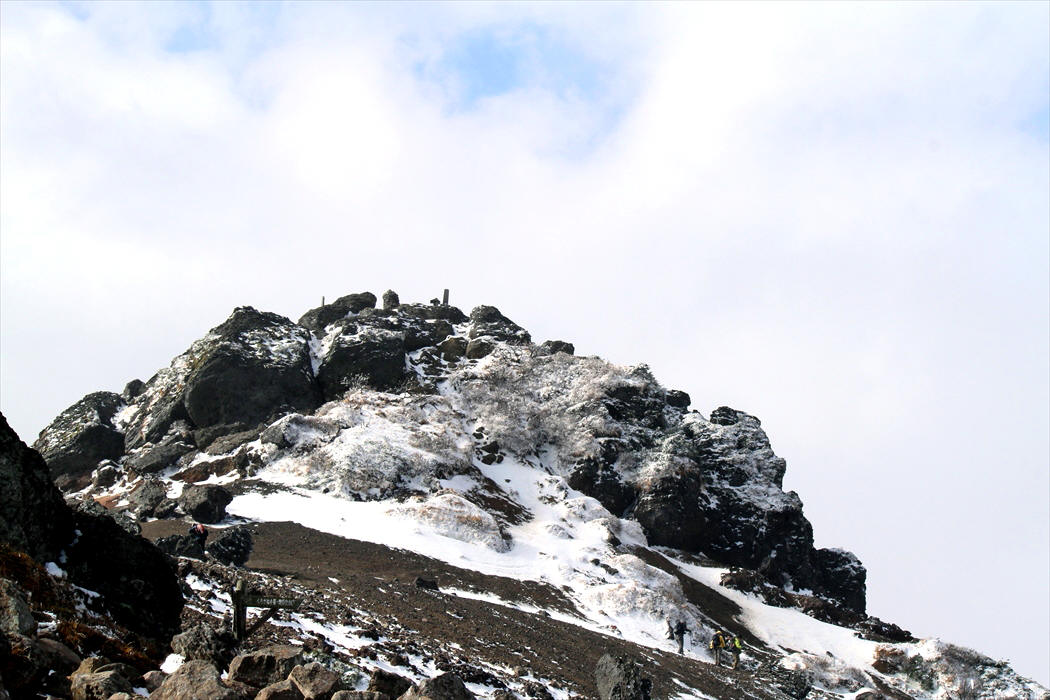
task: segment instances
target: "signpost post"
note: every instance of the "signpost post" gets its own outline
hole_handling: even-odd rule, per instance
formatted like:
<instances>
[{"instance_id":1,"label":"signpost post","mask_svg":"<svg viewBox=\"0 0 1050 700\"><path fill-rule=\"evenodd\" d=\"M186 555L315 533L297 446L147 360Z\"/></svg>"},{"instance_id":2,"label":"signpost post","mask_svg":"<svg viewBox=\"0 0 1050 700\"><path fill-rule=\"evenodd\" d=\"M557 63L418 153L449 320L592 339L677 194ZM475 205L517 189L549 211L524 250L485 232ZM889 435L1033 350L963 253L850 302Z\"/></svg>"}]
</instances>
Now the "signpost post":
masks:
<instances>
[{"instance_id":1,"label":"signpost post","mask_svg":"<svg viewBox=\"0 0 1050 700\"><path fill-rule=\"evenodd\" d=\"M232 593L234 634L238 641L243 641L274 615L277 609L288 609L295 610L299 608L302 602L301 598L285 598L253 594L248 592L244 579L239 579L235 585ZM247 627L247 607L269 608L262 616L254 621L250 628Z\"/></svg>"}]
</instances>

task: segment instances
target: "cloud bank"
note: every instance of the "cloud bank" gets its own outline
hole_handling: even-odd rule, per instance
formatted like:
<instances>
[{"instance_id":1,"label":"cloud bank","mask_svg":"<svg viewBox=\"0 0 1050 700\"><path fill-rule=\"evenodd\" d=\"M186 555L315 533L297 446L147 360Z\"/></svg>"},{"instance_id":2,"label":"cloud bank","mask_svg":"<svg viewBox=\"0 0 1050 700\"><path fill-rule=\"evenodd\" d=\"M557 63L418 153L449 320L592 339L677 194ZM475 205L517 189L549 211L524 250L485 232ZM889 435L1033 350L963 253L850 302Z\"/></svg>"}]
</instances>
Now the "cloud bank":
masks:
<instances>
[{"instance_id":1,"label":"cloud bank","mask_svg":"<svg viewBox=\"0 0 1050 700\"><path fill-rule=\"evenodd\" d=\"M1020 671L1050 682L1048 477L1050 188L1050 11L1046 4L436 5L233 4L6 4L0 6L0 402L13 427L29 442L53 416L84 394L148 376L242 303L296 317L326 296L392 287L406 300L428 300L448 286L457 305L495 304L541 339L557 337L620 364L647 362L665 385L687 390L702 413L726 403L761 417L815 526L818 545L853 548L869 566L869 608L923 635L937 634L1012 660Z\"/></svg>"}]
</instances>

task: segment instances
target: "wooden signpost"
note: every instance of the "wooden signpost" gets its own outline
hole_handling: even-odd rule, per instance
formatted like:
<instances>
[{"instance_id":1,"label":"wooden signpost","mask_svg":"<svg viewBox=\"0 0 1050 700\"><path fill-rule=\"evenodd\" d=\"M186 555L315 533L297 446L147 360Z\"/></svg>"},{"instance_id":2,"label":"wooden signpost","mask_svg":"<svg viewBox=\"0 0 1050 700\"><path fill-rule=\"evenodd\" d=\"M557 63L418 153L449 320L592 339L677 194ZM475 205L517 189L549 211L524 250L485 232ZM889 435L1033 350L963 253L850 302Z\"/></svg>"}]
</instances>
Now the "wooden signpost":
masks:
<instances>
[{"instance_id":1,"label":"wooden signpost","mask_svg":"<svg viewBox=\"0 0 1050 700\"><path fill-rule=\"evenodd\" d=\"M242 579L237 581L231 595L233 606L233 622L235 638L239 641L243 641L274 615L277 609L288 609L295 610L299 608L302 602L301 598L285 598L253 594L248 592L246 582ZM250 628L247 627L247 607L269 608L264 614L253 622Z\"/></svg>"}]
</instances>

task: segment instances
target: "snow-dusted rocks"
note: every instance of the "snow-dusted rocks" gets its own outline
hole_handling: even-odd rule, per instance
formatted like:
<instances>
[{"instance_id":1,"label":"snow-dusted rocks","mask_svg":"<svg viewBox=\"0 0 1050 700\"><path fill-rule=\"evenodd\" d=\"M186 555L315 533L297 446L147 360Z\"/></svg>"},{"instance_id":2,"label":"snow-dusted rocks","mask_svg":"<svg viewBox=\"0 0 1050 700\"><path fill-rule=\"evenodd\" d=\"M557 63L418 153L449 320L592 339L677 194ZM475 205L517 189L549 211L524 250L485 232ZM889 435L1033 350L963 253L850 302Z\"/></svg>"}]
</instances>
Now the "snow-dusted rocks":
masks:
<instances>
[{"instance_id":1,"label":"snow-dusted rocks","mask_svg":"<svg viewBox=\"0 0 1050 700\"><path fill-rule=\"evenodd\" d=\"M86 483L86 476L95 469L100 461L120 458L124 452L124 436L113 424L113 417L123 405L122 396L109 392L95 392L86 396L63 412L42 431L33 446L44 457L54 477L61 484Z\"/></svg>"},{"instance_id":2,"label":"snow-dusted rocks","mask_svg":"<svg viewBox=\"0 0 1050 700\"><path fill-rule=\"evenodd\" d=\"M405 378L405 333L397 331L350 324L343 324L325 336L322 346L324 350L317 373L317 380L325 400L331 400L339 397L349 389L361 383L376 389L391 389Z\"/></svg>"},{"instance_id":3,"label":"snow-dusted rocks","mask_svg":"<svg viewBox=\"0 0 1050 700\"><path fill-rule=\"evenodd\" d=\"M368 292L345 295L337 299L333 302L307 311L298 321L298 325L311 330L320 331L330 324L338 320L360 312L365 309L374 308L376 304L376 296ZM384 294L384 306L386 299Z\"/></svg>"}]
</instances>

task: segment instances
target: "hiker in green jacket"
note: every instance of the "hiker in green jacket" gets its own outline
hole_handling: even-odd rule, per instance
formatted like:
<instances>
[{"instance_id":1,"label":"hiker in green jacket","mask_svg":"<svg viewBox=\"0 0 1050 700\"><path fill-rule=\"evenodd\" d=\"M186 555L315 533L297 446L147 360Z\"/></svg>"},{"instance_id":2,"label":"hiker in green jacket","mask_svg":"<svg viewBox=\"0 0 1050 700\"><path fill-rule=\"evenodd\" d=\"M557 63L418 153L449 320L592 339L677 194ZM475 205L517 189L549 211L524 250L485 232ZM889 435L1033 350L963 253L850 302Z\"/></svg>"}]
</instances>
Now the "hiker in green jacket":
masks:
<instances>
[{"instance_id":1,"label":"hiker in green jacket","mask_svg":"<svg viewBox=\"0 0 1050 700\"><path fill-rule=\"evenodd\" d=\"M732 669L737 669L742 649L741 641L738 635L734 635L730 644L730 650L733 656L733 660Z\"/></svg>"}]
</instances>

